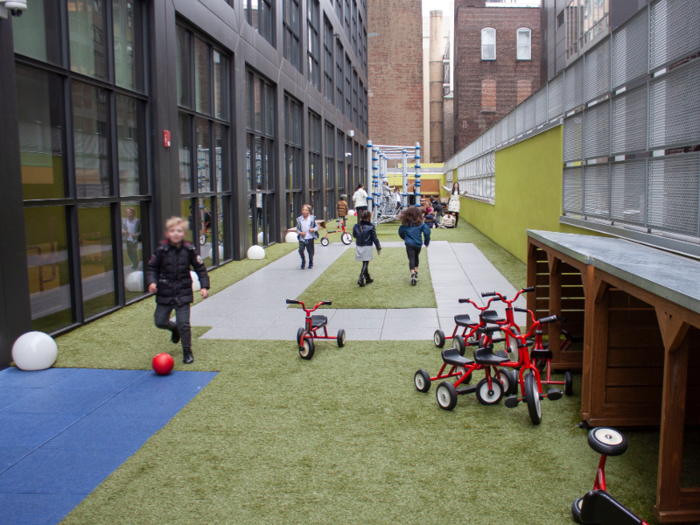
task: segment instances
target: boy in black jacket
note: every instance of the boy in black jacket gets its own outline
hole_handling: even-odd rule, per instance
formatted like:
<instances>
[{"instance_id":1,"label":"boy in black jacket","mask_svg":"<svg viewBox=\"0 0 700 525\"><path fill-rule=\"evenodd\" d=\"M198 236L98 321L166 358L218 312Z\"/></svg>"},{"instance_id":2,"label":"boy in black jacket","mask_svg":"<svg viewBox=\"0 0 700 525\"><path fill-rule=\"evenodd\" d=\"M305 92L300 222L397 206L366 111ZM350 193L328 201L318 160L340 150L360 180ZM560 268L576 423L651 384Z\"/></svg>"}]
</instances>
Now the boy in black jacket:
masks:
<instances>
[{"instance_id":1,"label":"boy in black jacket","mask_svg":"<svg viewBox=\"0 0 700 525\"><path fill-rule=\"evenodd\" d=\"M185 240L187 221L179 217L172 217L166 221L166 239L160 242L149 262L147 275L148 291L156 294L155 324L159 328L172 331L171 341L176 344L181 340L183 349L183 362L190 365L194 360L191 347L190 306L194 299L190 271L190 266L194 268L199 278L202 298L207 299L210 283L206 268L194 245ZM173 309L176 313L176 323L169 319Z\"/></svg>"}]
</instances>

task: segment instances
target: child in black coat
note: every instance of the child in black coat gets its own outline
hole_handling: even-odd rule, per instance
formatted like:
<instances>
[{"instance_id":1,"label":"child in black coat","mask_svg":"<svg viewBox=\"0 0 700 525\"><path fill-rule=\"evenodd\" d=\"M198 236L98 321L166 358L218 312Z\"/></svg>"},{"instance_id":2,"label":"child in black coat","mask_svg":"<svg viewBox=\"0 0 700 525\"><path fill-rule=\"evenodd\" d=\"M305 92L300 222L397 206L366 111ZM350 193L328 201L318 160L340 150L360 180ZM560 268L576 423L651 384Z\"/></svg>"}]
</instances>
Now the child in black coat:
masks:
<instances>
[{"instance_id":1,"label":"child in black coat","mask_svg":"<svg viewBox=\"0 0 700 525\"><path fill-rule=\"evenodd\" d=\"M179 217L172 217L166 221L166 239L160 242L149 262L147 274L148 292L156 294L156 308L154 316L156 327L172 331L171 341L175 344L182 340L183 362L190 365L194 360L191 347L190 305L194 300L190 267L194 269L198 275L201 286L200 295L206 300L210 283L206 268L194 245L186 241L187 221ZM169 319L173 309L176 313L176 323Z\"/></svg>"},{"instance_id":2,"label":"child in black coat","mask_svg":"<svg viewBox=\"0 0 700 525\"><path fill-rule=\"evenodd\" d=\"M371 221L372 213L367 210L361 210L358 215L358 222L353 229L353 236L356 240L356 261L362 262L362 267L360 276L357 282L360 287L364 287L365 283L369 284L373 282L368 272L368 267L369 263L373 258L373 245L376 246L378 255L381 253L381 246L377 236L376 229Z\"/></svg>"}]
</instances>

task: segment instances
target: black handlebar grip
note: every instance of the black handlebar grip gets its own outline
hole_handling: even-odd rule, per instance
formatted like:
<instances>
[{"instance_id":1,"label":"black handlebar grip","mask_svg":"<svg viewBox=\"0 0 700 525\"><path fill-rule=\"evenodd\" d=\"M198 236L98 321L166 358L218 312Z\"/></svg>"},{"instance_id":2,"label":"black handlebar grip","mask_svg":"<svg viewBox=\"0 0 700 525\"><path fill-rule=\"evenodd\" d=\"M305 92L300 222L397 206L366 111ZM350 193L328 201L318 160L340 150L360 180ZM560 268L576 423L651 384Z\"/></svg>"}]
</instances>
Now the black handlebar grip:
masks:
<instances>
[{"instance_id":1,"label":"black handlebar grip","mask_svg":"<svg viewBox=\"0 0 700 525\"><path fill-rule=\"evenodd\" d=\"M286 304L299 304L299 301L297 300L293 300L287 299L286 302Z\"/></svg>"},{"instance_id":2,"label":"black handlebar grip","mask_svg":"<svg viewBox=\"0 0 700 525\"><path fill-rule=\"evenodd\" d=\"M461 298L457 301L460 303L466 303L470 300L468 299L463 299Z\"/></svg>"},{"instance_id":3,"label":"black handlebar grip","mask_svg":"<svg viewBox=\"0 0 700 525\"><path fill-rule=\"evenodd\" d=\"M514 307L513 310L516 312L524 313L528 313L528 310L525 308L518 307Z\"/></svg>"},{"instance_id":4,"label":"black handlebar grip","mask_svg":"<svg viewBox=\"0 0 700 525\"><path fill-rule=\"evenodd\" d=\"M557 316L558 320L563 323L566 323L567 322L567 318L559 316Z\"/></svg>"},{"instance_id":5,"label":"black handlebar grip","mask_svg":"<svg viewBox=\"0 0 700 525\"><path fill-rule=\"evenodd\" d=\"M483 298L484 297L488 297L495 296L496 294L496 292L485 292L481 294Z\"/></svg>"},{"instance_id":6,"label":"black handlebar grip","mask_svg":"<svg viewBox=\"0 0 700 525\"><path fill-rule=\"evenodd\" d=\"M535 287L533 286L522 289L524 290L521 291L525 293L527 292L531 292L535 291Z\"/></svg>"},{"instance_id":7,"label":"black handlebar grip","mask_svg":"<svg viewBox=\"0 0 700 525\"><path fill-rule=\"evenodd\" d=\"M546 324L550 323L555 322L559 319L558 318L555 314L554 316L545 317L538 320L540 324Z\"/></svg>"},{"instance_id":8,"label":"black handlebar grip","mask_svg":"<svg viewBox=\"0 0 700 525\"><path fill-rule=\"evenodd\" d=\"M332 305L332 301L323 301L323 303L321 304L326 305L330 305L328 306Z\"/></svg>"}]
</instances>

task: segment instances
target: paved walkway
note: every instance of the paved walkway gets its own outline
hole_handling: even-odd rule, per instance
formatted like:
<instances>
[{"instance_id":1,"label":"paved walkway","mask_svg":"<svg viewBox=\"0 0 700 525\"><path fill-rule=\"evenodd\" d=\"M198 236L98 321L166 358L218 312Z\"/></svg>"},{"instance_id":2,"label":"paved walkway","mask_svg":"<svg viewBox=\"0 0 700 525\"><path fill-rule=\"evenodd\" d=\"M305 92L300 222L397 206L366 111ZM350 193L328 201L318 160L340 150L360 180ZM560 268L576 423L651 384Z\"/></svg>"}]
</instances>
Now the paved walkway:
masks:
<instances>
[{"instance_id":1,"label":"paved walkway","mask_svg":"<svg viewBox=\"0 0 700 525\"><path fill-rule=\"evenodd\" d=\"M436 329L451 333L454 327L454 315L465 313L476 316L477 310L469 305L459 305L458 298L468 297L484 305L481 292L498 291L512 297L517 291L473 244L433 241L428 249L430 271L438 308L402 309L366 309L346 310L324 309L323 314L328 316L330 333L345 328L349 340L431 340ZM270 264L193 308L191 318L193 326L206 326L213 327L202 337L208 339L245 339L292 340L303 323L303 314L297 309L289 309L284 300L297 298L308 287L346 250L352 248L337 242L325 248L317 247L314 270L299 270L299 255L295 251ZM385 242L382 247L403 247L402 242ZM516 323L525 324L525 314L516 314ZM522 298L517 304L524 307L526 302ZM502 312L504 307L499 305L495 309Z\"/></svg>"}]
</instances>

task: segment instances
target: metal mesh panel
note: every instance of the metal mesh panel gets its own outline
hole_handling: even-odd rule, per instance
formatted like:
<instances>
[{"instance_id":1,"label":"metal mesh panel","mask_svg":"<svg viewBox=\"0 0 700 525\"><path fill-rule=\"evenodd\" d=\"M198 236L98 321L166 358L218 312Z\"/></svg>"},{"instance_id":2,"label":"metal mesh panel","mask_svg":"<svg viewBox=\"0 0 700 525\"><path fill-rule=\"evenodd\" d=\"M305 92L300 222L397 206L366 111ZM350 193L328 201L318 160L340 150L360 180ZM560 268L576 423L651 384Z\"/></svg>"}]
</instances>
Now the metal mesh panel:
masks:
<instances>
[{"instance_id":1,"label":"metal mesh panel","mask_svg":"<svg viewBox=\"0 0 700 525\"><path fill-rule=\"evenodd\" d=\"M694 236L698 236L698 199L700 164L700 154L676 156L660 159L653 159L649 160L648 203L648 227L671 231Z\"/></svg>"},{"instance_id":2,"label":"metal mesh panel","mask_svg":"<svg viewBox=\"0 0 700 525\"><path fill-rule=\"evenodd\" d=\"M637 160L635 161L613 164L611 171L611 219L615 221L644 226L646 214L646 160Z\"/></svg>"},{"instance_id":3,"label":"metal mesh panel","mask_svg":"<svg viewBox=\"0 0 700 525\"><path fill-rule=\"evenodd\" d=\"M547 111L547 89L546 85L536 92L535 97L535 125L539 125L544 123L548 120Z\"/></svg>"},{"instance_id":4,"label":"metal mesh panel","mask_svg":"<svg viewBox=\"0 0 700 525\"><path fill-rule=\"evenodd\" d=\"M524 104L525 108L525 130L532 130L535 126L535 97L531 96L526 100Z\"/></svg>"},{"instance_id":5,"label":"metal mesh panel","mask_svg":"<svg viewBox=\"0 0 700 525\"><path fill-rule=\"evenodd\" d=\"M700 83L700 61L696 61L691 66L673 71L650 84L650 109L649 144L650 148L657 148L663 146L693 143L700 142L700 98L698 94Z\"/></svg>"},{"instance_id":6,"label":"metal mesh panel","mask_svg":"<svg viewBox=\"0 0 700 525\"><path fill-rule=\"evenodd\" d=\"M584 157L588 159L609 156L610 152L610 104L608 100L585 111L584 126Z\"/></svg>"},{"instance_id":7,"label":"metal mesh panel","mask_svg":"<svg viewBox=\"0 0 700 525\"><path fill-rule=\"evenodd\" d=\"M700 2L696 0L661 0L651 6L651 26L650 65L652 69L670 63L676 59L681 58L700 48Z\"/></svg>"},{"instance_id":8,"label":"metal mesh panel","mask_svg":"<svg viewBox=\"0 0 700 525\"><path fill-rule=\"evenodd\" d=\"M609 218L610 212L609 208L610 202L610 174L609 170L610 164L604 164L584 167L584 215L589 216L603 218Z\"/></svg>"},{"instance_id":9,"label":"metal mesh panel","mask_svg":"<svg viewBox=\"0 0 700 525\"><path fill-rule=\"evenodd\" d=\"M523 104L521 104L515 108L516 126L516 134L522 134L525 130L525 113Z\"/></svg>"},{"instance_id":10,"label":"metal mesh panel","mask_svg":"<svg viewBox=\"0 0 700 525\"><path fill-rule=\"evenodd\" d=\"M510 139L515 137L516 135L516 117L515 112L511 111L508 116L508 138Z\"/></svg>"},{"instance_id":11,"label":"metal mesh panel","mask_svg":"<svg viewBox=\"0 0 700 525\"><path fill-rule=\"evenodd\" d=\"M501 120L501 142L503 143L507 142L509 138L508 133L508 116L507 116Z\"/></svg>"},{"instance_id":12,"label":"metal mesh panel","mask_svg":"<svg viewBox=\"0 0 700 525\"><path fill-rule=\"evenodd\" d=\"M561 74L549 82L548 109L548 119L550 120L560 116L563 112L563 74Z\"/></svg>"},{"instance_id":13,"label":"metal mesh panel","mask_svg":"<svg viewBox=\"0 0 700 525\"><path fill-rule=\"evenodd\" d=\"M584 89L584 100L589 101L609 91L610 89L610 39L608 39L586 55L585 64Z\"/></svg>"},{"instance_id":14,"label":"metal mesh panel","mask_svg":"<svg viewBox=\"0 0 700 525\"><path fill-rule=\"evenodd\" d=\"M582 115L580 114L564 120L563 154L563 159L565 162L572 161L581 160L583 151L582 144Z\"/></svg>"},{"instance_id":15,"label":"metal mesh panel","mask_svg":"<svg viewBox=\"0 0 700 525\"><path fill-rule=\"evenodd\" d=\"M565 70L564 87L564 111L569 111L583 104L583 60L579 59L576 63Z\"/></svg>"},{"instance_id":16,"label":"metal mesh panel","mask_svg":"<svg viewBox=\"0 0 700 525\"><path fill-rule=\"evenodd\" d=\"M641 88L624 94L613 99L612 104L613 108L612 125L612 154L628 153L646 149L647 126L646 122L647 92L646 85Z\"/></svg>"},{"instance_id":17,"label":"metal mesh panel","mask_svg":"<svg viewBox=\"0 0 700 525\"><path fill-rule=\"evenodd\" d=\"M646 10L613 35L613 50L612 54L613 68L612 88L617 87L646 73L648 65L648 27Z\"/></svg>"},{"instance_id":18,"label":"metal mesh panel","mask_svg":"<svg viewBox=\"0 0 700 525\"><path fill-rule=\"evenodd\" d=\"M583 210L583 195L582 168L578 167L574 168L567 168L563 170L563 212L570 213L582 214Z\"/></svg>"}]
</instances>

